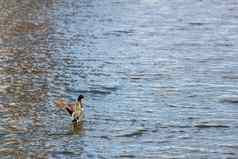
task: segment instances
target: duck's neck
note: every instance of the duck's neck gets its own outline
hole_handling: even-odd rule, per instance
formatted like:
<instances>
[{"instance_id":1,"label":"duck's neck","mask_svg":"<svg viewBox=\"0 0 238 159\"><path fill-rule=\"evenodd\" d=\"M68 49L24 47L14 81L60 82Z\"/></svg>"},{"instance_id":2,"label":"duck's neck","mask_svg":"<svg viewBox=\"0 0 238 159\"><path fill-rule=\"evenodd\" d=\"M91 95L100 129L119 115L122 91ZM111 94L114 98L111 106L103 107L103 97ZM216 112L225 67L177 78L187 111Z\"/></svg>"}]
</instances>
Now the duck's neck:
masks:
<instances>
[{"instance_id":1,"label":"duck's neck","mask_svg":"<svg viewBox=\"0 0 238 159\"><path fill-rule=\"evenodd\" d=\"M81 100L76 102L81 106L79 107L83 108L83 105Z\"/></svg>"},{"instance_id":2,"label":"duck's neck","mask_svg":"<svg viewBox=\"0 0 238 159\"><path fill-rule=\"evenodd\" d=\"M81 107L82 109L83 107L83 105L81 100L80 99L79 103Z\"/></svg>"}]
</instances>

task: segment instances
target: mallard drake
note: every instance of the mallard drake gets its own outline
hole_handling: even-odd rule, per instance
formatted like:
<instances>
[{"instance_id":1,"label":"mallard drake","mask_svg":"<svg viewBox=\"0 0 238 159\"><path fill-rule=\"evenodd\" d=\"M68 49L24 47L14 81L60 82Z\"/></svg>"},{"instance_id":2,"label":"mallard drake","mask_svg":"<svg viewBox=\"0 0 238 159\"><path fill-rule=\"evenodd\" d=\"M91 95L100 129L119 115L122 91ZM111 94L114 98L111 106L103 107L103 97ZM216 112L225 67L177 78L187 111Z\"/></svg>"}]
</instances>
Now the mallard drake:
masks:
<instances>
[{"instance_id":1,"label":"mallard drake","mask_svg":"<svg viewBox=\"0 0 238 159\"><path fill-rule=\"evenodd\" d=\"M84 107L82 103L82 99L85 97L83 95L79 95L77 101L73 103L71 103L63 99L57 100L55 103L55 105L61 109L62 109L68 112L71 116L73 120L72 121L72 122L76 122L78 123L83 120L84 114Z\"/></svg>"}]
</instances>

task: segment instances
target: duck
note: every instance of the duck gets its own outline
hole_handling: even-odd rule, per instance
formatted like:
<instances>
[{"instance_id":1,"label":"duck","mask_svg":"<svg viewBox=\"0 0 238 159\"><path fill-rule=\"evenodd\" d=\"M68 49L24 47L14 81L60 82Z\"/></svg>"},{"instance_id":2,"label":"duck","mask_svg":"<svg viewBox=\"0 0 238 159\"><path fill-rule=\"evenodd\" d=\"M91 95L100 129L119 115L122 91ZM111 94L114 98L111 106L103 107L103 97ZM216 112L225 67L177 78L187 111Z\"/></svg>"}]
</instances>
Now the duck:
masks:
<instances>
[{"instance_id":1,"label":"duck","mask_svg":"<svg viewBox=\"0 0 238 159\"><path fill-rule=\"evenodd\" d=\"M79 123L83 120L84 114L84 106L82 102L82 101L84 98L84 96L83 95L79 95L76 101L77 102L68 102L68 101L64 99L60 99L55 102L55 105L59 108L65 110L72 118L72 122L75 123Z\"/></svg>"}]
</instances>

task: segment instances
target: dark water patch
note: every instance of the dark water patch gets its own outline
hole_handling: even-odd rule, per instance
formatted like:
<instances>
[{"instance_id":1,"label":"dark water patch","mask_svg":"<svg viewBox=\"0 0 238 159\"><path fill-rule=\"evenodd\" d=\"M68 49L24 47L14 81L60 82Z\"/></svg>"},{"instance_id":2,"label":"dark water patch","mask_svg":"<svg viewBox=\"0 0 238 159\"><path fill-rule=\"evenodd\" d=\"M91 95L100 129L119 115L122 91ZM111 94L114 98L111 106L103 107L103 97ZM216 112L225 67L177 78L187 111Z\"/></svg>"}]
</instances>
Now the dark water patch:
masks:
<instances>
[{"instance_id":1,"label":"dark water patch","mask_svg":"<svg viewBox=\"0 0 238 159\"><path fill-rule=\"evenodd\" d=\"M236 95L224 95L226 96L221 96L220 99L221 102L230 103L238 103L238 96Z\"/></svg>"},{"instance_id":2,"label":"dark water patch","mask_svg":"<svg viewBox=\"0 0 238 159\"><path fill-rule=\"evenodd\" d=\"M106 32L108 33L104 33L102 34L106 37L110 37L113 36L120 37L121 35L121 34L113 32Z\"/></svg>"},{"instance_id":3,"label":"dark water patch","mask_svg":"<svg viewBox=\"0 0 238 159\"><path fill-rule=\"evenodd\" d=\"M163 124L159 127L162 128L191 128L191 126L187 125L177 124L173 124L169 123L167 124Z\"/></svg>"},{"instance_id":4,"label":"dark water patch","mask_svg":"<svg viewBox=\"0 0 238 159\"><path fill-rule=\"evenodd\" d=\"M238 151L238 145L236 144L229 144L225 145L221 145L224 147L235 149L237 149Z\"/></svg>"},{"instance_id":5,"label":"dark water patch","mask_svg":"<svg viewBox=\"0 0 238 159\"><path fill-rule=\"evenodd\" d=\"M208 56L210 57L200 58L199 58L198 62L203 63L210 63L215 61L218 62L223 62L224 61L224 57L220 56Z\"/></svg>"},{"instance_id":6,"label":"dark water patch","mask_svg":"<svg viewBox=\"0 0 238 159\"><path fill-rule=\"evenodd\" d=\"M93 89L89 90L85 90L79 92L95 95L107 95L111 94L111 91L105 90L96 89Z\"/></svg>"},{"instance_id":7,"label":"dark water patch","mask_svg":"<svg viewBox=\"0 0 238 159\"><path fill-rule=\"evenodd\" d=\"M137 130L136 130L132 132L119 135L115 136L118 137L129 137L127 138L134 137L139 137L146 133L148 130L144 129L139 129Z\"/></svg>"},{"instance_id":8,"label":"dark water patch","mask_svg":"<svg viewBox=\"0 0 238 159\"><path fill-rule=\"evenodd\" d=\"M112 93L112 91L103 89L98 89L92 88L94 89L84 90L82 89L80 90L72 88L66 88L66 91L69 92L76 94L80 94L79 93L83 94L98 95L108 95Z\"/></svg>"},{"instance_id":9,"label":"dark water patch","mask_svg":"<svg viewBox=\"0 0 238 159\"><path fill-rule=\"evenodd\" d=\"M110 140L112 139L108 136L102 135L104 136L100 136L101 139Z\"/></svg>"},{"instance_id":10,"label":"dark water patch","mask_svg":"<svg viewBox=\"0 0 238 159\"><path fill-rule=\"evenodd\" d=\"M234 74L232 75L227 75L221 76L225 79L238 80L238 75Z\"/></svg>"},{"instance_id":11,"label":"dark water patch","mask_svg":"<svg viewBox=\"0 0 238 159\"><path fill-rule=\"evenodd\" d=\"M102 89L105 90L113 91L114 92L118 90L119 88L120 87L114 86L115 87L111 86L113 87L109 86L101 86Z\"/></svg>"},{"instance_id":12,"label":"dark water patch","mask_svg":"<svg viewBox=\"0 0 238 159\"><path fill-rule=\"evenodd\" d=\"M47 135L50 137L56 137L57 138L66 136L70 136L73 134L69 132L66 133L48 133Z\"/></svg>"},{"instance_id":13,"label":"dark water patch","mask_svg":"<svg viewBox=\"0 0 238 159\"><path fill-rule=\"evenodd\" d=\"M88 90L78 90L74 88L70 88L70 90L68 91L73 92L77 93L76 92L80 93L80 92L84 94L100 95L108 95L118 90L120 88L116 86L108 86L100 85L96 85L94 86L90 86Z\"/></svg>"},{"instance_id":14,"label":"dark water patch","mask_svg":"<svg viewBox=\"0 0 238 159\"><path fill-rule=\"evenodd\" d=\"M232 47L234 45L232 43L228 43L222 42L224 43L215 43L214 45L217 47Z\"/></svg>"},{"instance_id":15,"label":"dark water patch","mask_svg":"<svg viewBox=\"0 0 238 159\"><path fill-rule=\"evenodd\" d=\"M229 128L232 126L227 124L229 123L226 123L230 121L222 120L205 120L203 121L198 121L193 123L193 127L202 128L200 129L205 128Z\"/></svg>"},{"instance_id":16,"label":"dark water patch","mask_svg":"<svg viewBox=\"0 0 238 159\"><path fill-rule=\"evenodd\" d=\"M180 107L178 105L172 104L166 104L168 107L175 108Z\"/></svg>"},{"instance_id":17,"label":"dark water patch","mask_svg":"<svg viewBox=\"0 0 238 159\"><path fill-rule=\"evenodd\" d=\"M230 126L225 125L213 124L195 124L194 127L201 128L229 128Z\"/></svg>"},{"instance_id":18,"label":"dark water patch","mask_svg":"<svg viewBox=\"0 0 238 159\"><path fill-rule=\"evenodd\" d=\"M66 151L68 150L62 151L51 151L47 153L49 153L51 157L56 158L65 158L66 156L70 156L70 158L73 157L80 157L82 154L83 150L81 149L79 150L78 148L77 151Z\"/></svg>"},{"instance_id":19,"label":"dark water patch","mask_svg":"<svg viewBox=\"0 0 238 159\"><path fill-rule=\"evenodd\" d=\"M114 31L103 33L104 36L109 37L114 36L119 37L125 35L129 36L130 35L134 33L134 30L116 30Z\"/></svg>"},{"instance_id":20,"label":"dark water patch","mask_svg":"<svg viewBox=\"0 0 238 159\"><path fill-rule=\"evenodd\" d=\"M135 76L136 75L128 77L133 80L139 80L144 78L146 77L138 76L139 75Z\"/></svg>"},{"instance_id":21,"label":"dark water patch","mask_svg":"<svg viewBox=\"0 0 238 159\"><path fill-rule=\"evenodd\" d=\"M174 46L179 48L182 47L180 48L187 47L196 47L194 48L199 47L203 46L202 45L202 43L193 42L189 42L185 41L187 42L178 42L173 44Z\"/></svg>"},{"instance_id":22,"label":"dark water patch","mask_svg":"<svg viewBox=\"0 0 238 159\"><path fill-rule=\"evenodd\" d=\"M200 108L195 107L197 106L183 104L177 104L179 105L171 104L164 104L168 107L176 109L177 108L178 108L182 109L180 108L191 109L202 109ZM203 109L209 109L211 108L203 107Z\"/></svg>"},{"instance_id":23,"label":"dark water patch","mask_svg":"<svg viewBox=\"0 0 238 159\"><path fill-rule=\"evenodd\" d=\"M186 119L191 120L196 120L200 118L196 117L189 117Z\"/></svg>"},{"instance_id":24,"label":"dark water patch","mask_svg":"<svg viewBox=\"0 0 238 159\"><path fill-rule=\"evenodd\" d=\"M202 26L207 25L207 23L199 22L189 22L191 23L187 23L191 26Z\"/></svg>"},{"instance_id":25,"label":"dark water patch","mask_svg":"<svg viewBox=\"0 0 238 159\"><path fill-rule=\"evenodd\" d=\"M186 96L192 98L199 96L195 94L190 94Z\"/></svg>"},{"instance_id":26,"label":"dark water patch","mask_svg":"<svg viewBox=\"0 0 238 159\"><path fill-rule=\"evenodd\" d=\"M90 73L93 75L99 77L110 77L111 75L106 73L100 72L93 72L95 73ZM84 77L86 77L85 75Z\"/></svg>"},{"instance_id":27,"label":"dark water patch","mask_svg":"<svg viewBox=\"0 0 238 159\"><path fill-rule=\"evenodd\" d=\"M54 155L52 156L56 156L61 154L68 155L75 155L75 152L69 151L55 151L51 153Z\"/></svg>"},{"instance_id":28,"label":"dark water patch","mask_svg":"<svg viewBox=\"0 0 238 159\"><path fill-rule=\"evenodd\" d=\"M125 159L132 158L136 158L136 156L134 155L126 154L122 154L124 155L115 156L115 158L120 158Z\"/></svg>"},{"instance_id":29,"label":"dark water patch","mask_svg":"<svg viewBox=\"0 0 238 159\"><path fill-rule=\"evenodd\" d=\"M102 136L92 135L93 136L89 136L94 138L97 139L110 141L112 140L111 136L103 135ZM89 129L92 130L94 129ZM95 129L94 131L96 131Z\"/></svg>"},{"instance_id":30,"label":"dark water patch","mask_svg":"<svg viewBox=\"0 0 238 159\"><path fill-rule=\"evenodd\" d=\"M134 30L118 30L114 31L114 32L122 34L129 34L134 33Z\"/></svg>"},{"instance_id":31,"label":"dark water patch","mask_svg":"<svg viewBox=\"0 0 238 159\"><path fill-rule=\"evenodd\" d=\"M155 74L151 73L140 73L136 74L132 74L128 75L128 78L132 80L157 80L163 78L168 78L167 75L158 73Z\"/></svg>"},{"instance_id":32,"label":"dark water patch","mask_svg":"<svg viewBox=\"0 0 238 159\"><path fill-rule=\"evenodd\" d=\"M236 155L238 153L232 152L225 152L222 154L227 155L228 155L230 156L225 159L236 159L237 158ZM233 157L232 158L232 156L233 156Z\"/></svg>"}]
</instances>

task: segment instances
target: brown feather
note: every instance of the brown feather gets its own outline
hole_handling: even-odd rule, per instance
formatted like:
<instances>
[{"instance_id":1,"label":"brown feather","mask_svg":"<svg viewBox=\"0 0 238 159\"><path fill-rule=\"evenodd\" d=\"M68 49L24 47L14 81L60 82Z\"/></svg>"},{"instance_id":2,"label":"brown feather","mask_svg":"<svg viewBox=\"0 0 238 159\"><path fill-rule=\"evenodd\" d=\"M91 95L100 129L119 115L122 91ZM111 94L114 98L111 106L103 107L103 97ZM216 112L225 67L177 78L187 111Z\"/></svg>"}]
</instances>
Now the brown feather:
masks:
<instances>
[{"instance_id":1,"label":"brown feather","mask_svg":"<svg viewBox=\"0 0 238 159\"><path fill-rule=\"evenodd\" d=\"M64 109L67 105L67 101L63 100L65 99L60 99L56 101L55 102L55 106L61 109Z\"/></svg>"},{"instance_id":2,"label":"brown feather","mask_svg":"<svg viewBox=\"0 0 238 159\"><path fill-rule=\"evenodd\" d=\"M68 103L67 106L71 107L74 111L74 109L75 103Z\"/></svg>"}]
</instances>

